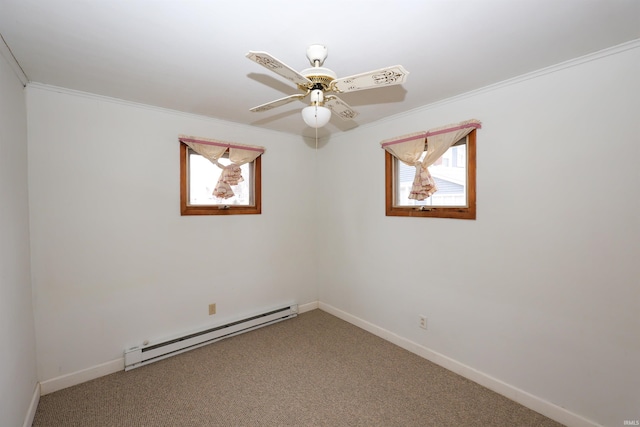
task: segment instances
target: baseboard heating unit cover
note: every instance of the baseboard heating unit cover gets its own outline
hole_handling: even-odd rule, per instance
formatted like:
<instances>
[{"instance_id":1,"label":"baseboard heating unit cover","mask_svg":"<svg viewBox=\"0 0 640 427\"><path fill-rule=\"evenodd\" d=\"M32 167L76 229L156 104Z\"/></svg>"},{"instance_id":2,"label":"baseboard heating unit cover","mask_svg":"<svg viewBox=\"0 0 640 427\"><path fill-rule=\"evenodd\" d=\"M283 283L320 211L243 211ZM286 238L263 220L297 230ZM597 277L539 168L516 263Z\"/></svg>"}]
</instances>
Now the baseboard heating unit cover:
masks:
<instances>
[{"instance_id":1,"label":"baseboard heating unit cover","mask_svg":"<svg viewBox=\"0 0 640 427\"><path fill-rule=\"evenodd\" d=\"M190 333L177 337L141 346L133 347L125 350L124 355L126 371L175 355L236 335L288 319L296 317L298 313L298 304L292 304L268 310L264 312L226 323L221 325Z\"/></svg>"}]
</instances>

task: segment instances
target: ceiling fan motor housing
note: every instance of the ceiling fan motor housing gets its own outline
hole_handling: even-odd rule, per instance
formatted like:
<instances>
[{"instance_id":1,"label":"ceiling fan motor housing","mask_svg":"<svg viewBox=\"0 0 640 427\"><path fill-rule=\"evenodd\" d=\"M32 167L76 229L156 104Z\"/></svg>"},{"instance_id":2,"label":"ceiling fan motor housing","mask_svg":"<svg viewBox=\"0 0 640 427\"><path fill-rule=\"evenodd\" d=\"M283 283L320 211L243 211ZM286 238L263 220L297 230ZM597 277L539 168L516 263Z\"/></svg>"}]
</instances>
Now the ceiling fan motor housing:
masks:
<instances>
[{"instance_id":1,"label":"ceiling fan motor housing","mask_svg":"<svg viewBox=\"0 0 640 427\"><path fill-rule=\"evenodd\" d=\"M328 49L323 45L312 45L307 48L307 57L313 67L302 70L300 74L310 80L314 86L302 88L300 89L309 89L314 90L319 89L328 91L331 81L337 79L337 74L331 70L322 66L328 54Z\"/></svg>"},{"instance_id":2,"label":"ceiling fan motor housing","mask_svg":"<svg viewBox=\"0 0 640 427\"><path fill-rule=\"evenodd\" d=\"M327 68L321 67L314 67L310 68L306 68L299 73L315 84L311 88L307 87L306 89L313 89L318 88L319 84L323 90L327 90L331 82L337 78L337 74L331 70Z\"/></svg>"}]
</instances>

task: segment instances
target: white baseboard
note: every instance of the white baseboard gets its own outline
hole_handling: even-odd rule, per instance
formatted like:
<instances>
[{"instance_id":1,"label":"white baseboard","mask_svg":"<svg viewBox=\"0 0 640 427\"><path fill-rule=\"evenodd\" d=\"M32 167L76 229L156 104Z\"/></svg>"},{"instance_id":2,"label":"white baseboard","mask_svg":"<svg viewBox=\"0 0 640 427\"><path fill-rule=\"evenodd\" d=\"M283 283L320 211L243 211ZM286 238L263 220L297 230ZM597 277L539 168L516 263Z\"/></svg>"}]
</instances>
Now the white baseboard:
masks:
<instances>
[{"instance_id":1,"label":"white baseboard","mask_svg":"<svg viewBox=\"0 0 640 427\"><path fill-rule=\"evenodd\" d=\"M313 310L319 308L319 303L318 301L314 301L314 302L303 304L298 305L298 313L302 313Z\"/></svg>"},{"instance_id":2,"label":"white baseboard","mask_svg":"<svg viewBox=\"0 0 640 427\"><path fill-rule=\"evenodd\" d=\"M31 427L33 423L41 394L41 388L38 382L35 387L33 396L26 415L23 427Z\"/></svg>"},{"instance_id":3,"label":"white baseboard","mask_svg":"<svg viewBox=\"0 0 640 427\"><path fill-rule=\"evenodd\" d=\"M506 397L520 404L560 423L572 427L601 427L600 425L568 410L515 387L437 352L395 334L325 303L319 302L318 308L405 349L445 368Z\"/></svg>"},{"instance_id":4,"label":"white baseboard","mask_svg":"<svg viewBox=\"0 0 640 427\"><path fill-rule=\"evenodd\" d=\"M124 358L120 358L115 360L98 365L41 382L40 385L41 396L91 380L113 373L124 370Z\"/></svg>"}]
</instances>

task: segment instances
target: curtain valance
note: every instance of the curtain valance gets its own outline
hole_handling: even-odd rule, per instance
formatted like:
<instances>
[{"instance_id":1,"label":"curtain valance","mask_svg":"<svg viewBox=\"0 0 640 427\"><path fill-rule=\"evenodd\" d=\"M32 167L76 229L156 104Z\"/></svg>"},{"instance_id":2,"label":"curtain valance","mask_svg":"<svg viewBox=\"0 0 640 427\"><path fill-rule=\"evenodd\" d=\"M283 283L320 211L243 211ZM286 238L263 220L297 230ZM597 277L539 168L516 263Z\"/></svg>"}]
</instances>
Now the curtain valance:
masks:
<instances>
[{"instance_id":1,"label":"curtain valance","mask_svg":"<svg viewBox=\"0 0 640 427\"><path fill-rule=\"evenodd\" d=\"M416 167L416 172L411 190L408 199L425 200L437 191L437 186L429 171L428 167L444 154L451 146L475 129L481 128L481 123L477 120L473 119L462 122L432 129L428 131L417 132L381 141L381 147L407 165ZM426 147L426 154L423 160L419 160Z\"/></svg>"},{"instance_id":2,"label":"curtain valance","mask_svg":"<svg viewBox=\"0 0 640 427\"><path fill-rule=\"evenodd\" d=\"M219 167L222 171L213 192L213 196L226 199L234 196L231 185L236 185L244 180L241 174L241 170L240 166L253 161L265 152L265 147L235 143L212 139L180 135L178 140L185 144L196 152L209 160L215 165ZM227 152L231 164L225 166L217 161Z\"/></svg>"}]
</instances>

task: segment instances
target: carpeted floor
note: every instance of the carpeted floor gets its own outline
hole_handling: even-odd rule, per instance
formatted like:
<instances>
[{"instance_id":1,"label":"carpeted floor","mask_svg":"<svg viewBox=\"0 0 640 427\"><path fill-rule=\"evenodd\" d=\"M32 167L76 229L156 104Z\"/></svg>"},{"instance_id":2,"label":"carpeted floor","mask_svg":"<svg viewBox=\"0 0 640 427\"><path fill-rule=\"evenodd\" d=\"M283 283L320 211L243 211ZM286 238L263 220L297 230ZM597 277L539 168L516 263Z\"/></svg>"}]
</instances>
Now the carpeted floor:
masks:
<instances>
[{"instance_id":1,"label":"carpeted floor","mask_svg":"<svg viewBox=\"0 0 640 427\"><path fill-rule=\"evenodd\" d=\"M313 310L292 319L218 342L132 371L113 374L41 397L32 426L119 426L436 426L440 427L455 426L516 426L555 427L559 424L506 398L320 310Z\"/></svg>"}]
</instances>

